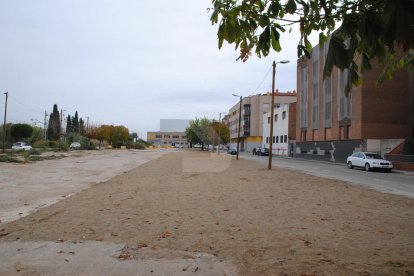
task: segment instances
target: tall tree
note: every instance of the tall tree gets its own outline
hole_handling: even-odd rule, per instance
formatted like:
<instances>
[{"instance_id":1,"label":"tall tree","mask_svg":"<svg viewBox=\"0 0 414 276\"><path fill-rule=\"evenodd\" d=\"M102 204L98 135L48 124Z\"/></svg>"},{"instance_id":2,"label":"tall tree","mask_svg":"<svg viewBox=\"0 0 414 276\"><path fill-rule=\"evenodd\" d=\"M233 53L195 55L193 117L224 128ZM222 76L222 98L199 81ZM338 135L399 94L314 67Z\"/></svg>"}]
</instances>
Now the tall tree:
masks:
<instances>
[{"instance_id":1,"label":"tall tree","mask_svg":"<svg viewBox=\"0 0 414 276\"><path fill-rule=\"evenodd\" d=\"M76 110L74 117L72 119L73 130L75 133L79 133L79 122L78 113Z\"/></svg>"},{"instance_id":2,"label":"tall tree","mask_svg":"<svg viewBox=\"0 0 414 276\"><path fill-rule=\"evenodd\" d=\"M53 112L50 114L48 127L47 131L48 137L48 139L53 140L58 140L61 132L61 125L60 114L58 110L58 108L56 104L54 104L53 108Z\"/></svg>"},{"instance_id":3,"label":"tall tree","mask_svg":"<svg viewBox=\"0 0 414 276\"><path fill-rule=\"evenodd\" d=\"M208 133L209 133L210 122L211 121L206 118L199 119L197 117L195 120L191 120L188 127L187 127L185 131L187 138L191 145L197 144L201 144L202 148L202 150L204 150L204 146L210 142Z\"/></svg>"},{"instance_id":4,"label":"tall tree","mask_svg":"<svg viewBox=\"0 0 414 276\"><path fill-rule=\"evenodd\" d=\"M83 119L81 117L79 120L79 129L80 135L85 136L86 134L85 124Z\"/></svg>"},{"instance_id":5,"label":"tall tree","mask_svg":"<svg viewBox=\"0 0 414 276\"><path fill-rule=\"evenodd\" d=\"M72 125L72 120L70 115L67 116L66 125L66 133L68 134L72 132L73 132Z\"/></svg>"},{"instance_id":6,"label":"tall tree","mask_svg":"<svg viewBox=\"0 0 414 276\"><path fill-rule=\"evenodd\" d=\"M413 71L414 65L414 0L284 0L212 0L213 6L210 20L215 24L219 25L217 34L220 49L225 41L240 49L239 59L246 61L253 50L259 57L268 55L270 51L280 52L282 48L280 43L281 34L289 30L294 26L300 30L301 38L297 46L299 57L305 56L310 57L312 46L308 38L314 32L319 33L319 43L323 45L331 35L328 53L325 63L324 76L329 76L334 66L342 69L348 69L350 82L346 88L349 92L351 81L354 85L360 83L359 71L371 69L370 61L375 58L387 66L383 76L390 78L397 68L406 68ZM396 49L401 49L403 53L402 57L396 55ZM361 61L358 65L354 59L357 55ZM336 24L341 25L335 30Z\"/></svg>"}]
</instances>

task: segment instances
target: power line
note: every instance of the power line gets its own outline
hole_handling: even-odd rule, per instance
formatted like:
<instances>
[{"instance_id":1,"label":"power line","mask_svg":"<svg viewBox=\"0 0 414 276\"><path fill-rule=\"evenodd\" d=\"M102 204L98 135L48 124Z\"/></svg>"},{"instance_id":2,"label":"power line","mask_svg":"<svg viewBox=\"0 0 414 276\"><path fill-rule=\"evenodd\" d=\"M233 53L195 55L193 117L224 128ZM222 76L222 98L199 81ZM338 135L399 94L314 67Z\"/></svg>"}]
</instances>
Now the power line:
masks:
<instances>
[{"instance_id":1,"label":"power line","mask_svg":"<svg viewBox=\"0 0 414 276\"><path fill-rule=\"evenodd\" d=\"M31 107L19 101L15 98L9 95L9 98L13 100L15 102L19 104L27 109L32 110L30 111L38 113L43 114L44 112L45 111L41 111L34 109Z\"/></svg>"},{"instance_id":2,"label":"power line","mask_svg":"<svg viewBox=\"0 0 414 276\"><path fill-rule=\"evenodd\" d=\"M257 92L267 78L272 68L272 66L270 66L266 74L265 75L265 76L258 86L253 92Z\"/></svg>"}]
</instances>

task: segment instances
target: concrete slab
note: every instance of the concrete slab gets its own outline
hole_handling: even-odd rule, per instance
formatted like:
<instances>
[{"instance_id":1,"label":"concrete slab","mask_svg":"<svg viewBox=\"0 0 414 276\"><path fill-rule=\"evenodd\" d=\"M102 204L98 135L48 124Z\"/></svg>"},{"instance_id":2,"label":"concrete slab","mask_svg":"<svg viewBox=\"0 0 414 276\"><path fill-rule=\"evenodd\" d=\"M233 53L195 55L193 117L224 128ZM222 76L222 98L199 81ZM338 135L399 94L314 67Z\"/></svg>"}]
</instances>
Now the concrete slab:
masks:
<instances>
[{"instance_id":1,"label":"concrete slab","mask_svg":"<svg viewBox=\"0 0 414 276\"><path fill-rule=\"evenodd\" d=\"M0 244L0 275L229 275L237 275L236 266L229 261L221 260L214 256L204 253L194 253L147 247L143 244L135 245L110 244L96 241L60 241L54 242L44 241L36 242L9 242Z\"/></svg>"}]
</instances>

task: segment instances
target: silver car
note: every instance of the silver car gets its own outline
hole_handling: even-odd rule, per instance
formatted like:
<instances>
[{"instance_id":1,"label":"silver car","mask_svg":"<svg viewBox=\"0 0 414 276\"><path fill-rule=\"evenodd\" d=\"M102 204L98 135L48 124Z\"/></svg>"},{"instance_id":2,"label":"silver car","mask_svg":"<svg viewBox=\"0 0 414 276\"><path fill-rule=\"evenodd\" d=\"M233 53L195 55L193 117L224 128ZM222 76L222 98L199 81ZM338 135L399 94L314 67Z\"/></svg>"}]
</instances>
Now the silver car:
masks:
<instances>
[{"instance_id":1,"label":"silver car","mask_svg":"<svg viewBox=\"0 0 414 276\"><path fill-rule=\"evenodd\" d=\"M12 145L12 150L30 150L33 148L30 145L24 142L17 142Z\"/></svg>"},{"instance_id":2,"label":"silver car","mask_svg":"<svg viewBox=\"0 0 414 276\"><path fill-rule=\"evenodd\" d=\"M370 152L356 152L347 158L347 165L350 170L354 167L358 167L363 168L367 171L374 170L374 169L383 170L390 172L393 168L393 164L389 161L382 158L379 154Z\"/></svg>"}]
</instances>

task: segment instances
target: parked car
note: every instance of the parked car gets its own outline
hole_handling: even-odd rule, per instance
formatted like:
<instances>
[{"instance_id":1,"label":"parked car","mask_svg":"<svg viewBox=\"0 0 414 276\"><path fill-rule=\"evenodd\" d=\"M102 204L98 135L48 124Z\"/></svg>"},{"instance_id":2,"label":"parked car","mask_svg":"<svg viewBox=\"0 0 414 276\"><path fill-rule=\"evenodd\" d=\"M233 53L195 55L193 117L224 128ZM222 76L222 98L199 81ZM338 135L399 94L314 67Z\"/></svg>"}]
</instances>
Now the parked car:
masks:
<instances>
[{"instance_id":1,"label":"parked car","mask_svg":"<svg viewBox=\"0 0 414 276\"><path fill-rule=\"evenodd\" d=\"M24 142L17 142L12 145L12 150L30 150L33 148L30 145Z\"/></svg>"},{"instance_id":2,"label":"parked car","mask_svg":"<svg viewBox=\"0 0 414 276\"><path fill-rule=\"evenodd\" d=\"M70 144L69 148L72 149L80 149L81 148L81 144L78 142L74 142Z\"/></svg>"},{"instance_id":3,"label":"parked car","mask_svg":"<svg viewBox=\"0 0 414 276\"><path fill-rule=\"evenodd\" d=\"M228 154L235 155L237 154L237 149L233 148L229 148L227 152Z\"/></svg>"},{"instance_id":4,"label":"parked car","mask_svg":"<svg viewBox=\"0 0 414 276\"><path fill-rule=\"evenodd\" d=\"M254 154L252 155L268 156L269 154L269 149L265 148L257 147L255 148L254 148L252 152Z\"/></svg>"},{"instance_id":5,"label":"parked car","mask_svg":"<svg viewBox=\"0 0 414 276\"><path fill-rule=\"evenodd\" d=\"M389 161L382 158L379 154L370 152L356 152L347 158L347 165L350 170L354 167L358 167L363 168L367 171L378 169L379 170L384 170L388 172L390 172L393 168L393 164Z\"/></svg>"},{"instance_id":6,"label":"parked car","mask_svg":"<svg viewBox=\"0 0 414 276\"><path fill-rule=\"evenodd\" d=\"M260 154L258 155L263 156L268 156L269 154L269 149L267 148L261 148Z\"/></svg>"}]
</instances>

